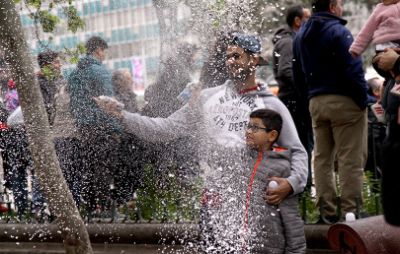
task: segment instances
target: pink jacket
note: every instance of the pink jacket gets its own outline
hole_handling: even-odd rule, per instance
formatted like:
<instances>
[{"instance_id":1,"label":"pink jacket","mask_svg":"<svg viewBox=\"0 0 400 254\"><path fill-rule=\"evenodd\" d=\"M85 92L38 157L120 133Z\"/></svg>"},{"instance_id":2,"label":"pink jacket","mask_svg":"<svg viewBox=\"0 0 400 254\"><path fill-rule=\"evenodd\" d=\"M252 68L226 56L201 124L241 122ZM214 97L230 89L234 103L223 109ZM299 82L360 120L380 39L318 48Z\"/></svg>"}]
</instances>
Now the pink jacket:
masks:
<instances>
[{"instance_id":1,"label":"pink jacket","mask_svg":"<svg viewBox=\"0 0 400 254\"><path fill-rule=\"evenodd\" d=\"M349 51L360 55L364 52L371 41L375 44L385 43L392 41L400 40L400 1L399 3L388 5L384 5L381 3L378 4L373 11L367 22L362 29L351 46Z\"/></svg>"}]
</instances>

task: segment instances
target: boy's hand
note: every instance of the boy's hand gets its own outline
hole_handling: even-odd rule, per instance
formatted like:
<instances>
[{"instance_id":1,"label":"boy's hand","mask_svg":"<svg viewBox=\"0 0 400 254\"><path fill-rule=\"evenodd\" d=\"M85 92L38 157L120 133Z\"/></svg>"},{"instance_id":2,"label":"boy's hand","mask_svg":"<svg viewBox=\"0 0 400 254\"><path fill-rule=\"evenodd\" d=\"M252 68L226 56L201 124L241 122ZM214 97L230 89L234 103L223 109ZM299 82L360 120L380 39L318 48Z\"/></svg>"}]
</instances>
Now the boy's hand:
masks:
<instances>
[{"instance_id":1,"label":"boy's hand","mask_svg":"<svg viewBox=\"0 0 400 254\"><path fill-rule=\"evenodd\" d=\"M360 56L355 52L353 51L349 51L349 52L353 58L356 58Z\"/></svg>"},{"instance_id":2,"label":"boy's hand","mask_svg":"<svg viewBox=\"0 0 400 254\"><path fill-rule=\"evenodd\" d=\"M292 193L293 193L293 191L292 187L286 178L273 177L267 180L274 181L278 182L278 187L273 189L267 189L267 192L265 198L266 202L271 205L279 205L286 197Z\"/></svg>"}]
</instances>

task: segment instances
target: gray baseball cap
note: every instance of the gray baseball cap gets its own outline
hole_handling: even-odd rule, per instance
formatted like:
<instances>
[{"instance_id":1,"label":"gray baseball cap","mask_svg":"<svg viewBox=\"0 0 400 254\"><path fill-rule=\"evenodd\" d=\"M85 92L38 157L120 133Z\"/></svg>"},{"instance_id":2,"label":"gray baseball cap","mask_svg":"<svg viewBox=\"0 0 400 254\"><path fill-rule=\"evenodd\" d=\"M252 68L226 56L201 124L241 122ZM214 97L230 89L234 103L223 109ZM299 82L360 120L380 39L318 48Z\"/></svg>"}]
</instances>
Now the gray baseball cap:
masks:
<instances>
[{"instance_id":1,"label":"gray baseball cap","mask_svg":"<svg viewBox=\"0 0 400 254\"><path fill-rule=\"evenodd\" d=\"M232 43L242 48L246 51L256 54L260 55L262 51L261 40L258 36L238 33L233 33L232 36ZM263 57L259 56L260 60L259 64L257 65L268 65L268 63Z\"/></svg>"}]
</instances>

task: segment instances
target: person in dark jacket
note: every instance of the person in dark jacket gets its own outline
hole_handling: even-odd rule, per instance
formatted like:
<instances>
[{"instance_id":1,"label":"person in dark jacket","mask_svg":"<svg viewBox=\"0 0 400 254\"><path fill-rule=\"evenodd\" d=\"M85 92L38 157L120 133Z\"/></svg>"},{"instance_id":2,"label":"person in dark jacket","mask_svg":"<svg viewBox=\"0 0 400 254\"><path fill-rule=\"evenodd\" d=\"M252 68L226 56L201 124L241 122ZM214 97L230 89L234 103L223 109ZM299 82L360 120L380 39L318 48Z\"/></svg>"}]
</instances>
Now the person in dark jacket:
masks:
<instances>
[{"instance_id":1,"label":"person in dark jacket","mask_svg":"<svg viewBox=\"0 0 400 254\"><path fill-rule=\"evenodd\" d=\"M47 113L48 114L49 124L52 125L54 120L55 104L55 96L59 89L65 81L61 75L61 64L60 59L58 53L50 50L48 50L38 54L37 60L41 71L37 75L38 81L41 91Z\"/></svg>"},{"instance_id":2,"label":"person in dark jacket","mask_svg":"<svg viewBox=\"0 0 400 254\"><path fill-rule=\"evenodd\" d=\"M337 221L337 195L333 172L333 162L336 155L338 162L339 182L341 190L341 216L349 212L356 212L357 203L362 201L363 169L365 165L367 154L367 87L362 66L361 58L353 59L348 50L353 40L351 32L345 27L346 21L341 18L343 11L342 0L313 0L313 7L314 13L295 37L293 50L294 56L293 70L295 85L300 88L302 96L310 98L309 110L311 114L313 130L315 135L315 152L314 171L318 203L321 208L321 215L325 222Z\"/></svg>"},{"instance_id":3,"label":"person in dark jacket","mask_svg":"<svg viewBox=\"0 0 400 254\"><path fill-rule=\"evenodd\" d=\"M114 96L114 91L112 85L112 76L110 71L101 63L105 60L106 52L108 46L106 41L97 36L92 36L86 43L87 55L80 59L75 70L70 75L68 78L69 89L70 93L70 106L72 114L78 127L81 128L90 129L95 128L97 131L110 134L120 131L120 126L116 120L100 110L94 101L92 97L105 96Z\"/></svg>"},{"instance_id":4,"label":"person in dark jacket","mask_svg":"<svg viewBox=\"0 0 400 254\"><path fill-rule=\"evenodd\" d=\"M273 54L273 68L274 76L279 85L279 91L278 96L284 103L289 100L298 100L298 93L293 81L292 67L293 57L293 39L303 23L307 21L311 14L310 10L300 5L296 5L288 8L286 19L287 26L278 29L275 34L272 41L274 45Z\"/></svg>"},{"instance_id":5,"label":"person in dark jacket","mask_svg":"<svg viewBox=\"0 0 400 254\"><path fill-rule=\"evenodd\" d=\"M114 93L111 80L112 76L110 71L102 63L105 59L108 46L106 41L97 36L92 36L86 43L86 56L80 59L77 65L68 78L68 90L70 94L70 110L81 139L81 152L82 164L86 167L82 170L84 175L82 181L83 186L82 195L87 207L90 211L94 211L97 205L104 205L110 198L110 189L113 185L113 177L116 171L119 167L118 157L122 127L116 119L108 115L98 107L93 98L100 96L114 96Z\"/></svg>"},{"instance_id":6,"label":"person in dark jacket","mask_svg":"<svg viewBox=\"0 0 400 254\"><path fill-rule=\"evenodd\" d=\"M287 26L278 29L273 38L274 49L273 50L273 70L274 76L279 85L279 89L278 96L288 109L294 121L301 141L307 152L309 159L309 169L307 183L307 187L310 188L312 183L311 163L311 159L313 147L313 137L310 114L308 108L308 99L303 97L302 97L294 83L293 78L292 66L293 60L293 40L296 33L300 28L303 23L307 21L311 14L310 10L300 5L296 5L288 8L286 19Z\"/></svg>"},{"instance_id":7,"label":"person in dark jacket","mask_svg":"<svg viewBox=\"0 0 400 254\"><path fill-rule=\"evenodd\" d=\"M374 61L379 69L385 72L392 72L392 78L386 78L382 99L382 105L386 112L386 117L388 121L388 128L387 135L383 144L382 151L382 159L383 163L382 170L382 198L383 210L385 219L388 223L396 226L400 226L400 205L398 201L398 194L400 191L400 186L397 181L400 177L400 172L398 169L398 161L397 159L400 153L400 96L390 92L396 84L400 84L400 80L397 78L400 74L400 49L389 49L375 57Z\"/></svg>"}]
</instances>

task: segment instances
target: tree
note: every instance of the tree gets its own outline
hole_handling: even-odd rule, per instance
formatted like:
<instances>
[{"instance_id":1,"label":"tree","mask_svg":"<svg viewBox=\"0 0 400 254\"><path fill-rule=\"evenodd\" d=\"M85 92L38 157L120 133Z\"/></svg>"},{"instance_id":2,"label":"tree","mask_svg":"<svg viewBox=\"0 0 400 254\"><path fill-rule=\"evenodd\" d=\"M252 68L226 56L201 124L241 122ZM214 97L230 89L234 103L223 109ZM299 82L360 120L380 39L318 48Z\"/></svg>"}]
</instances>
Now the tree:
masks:
<instances>
[{"instance_id":1,"label":"tree","mask_svg":"<svg viewBox=\"0 0 400 254\"><path fill-rule=\"evenodd\" d=\"M48 201L51 210L57 217L57 224L61 232L64 239L64 243L67 253L93 253L88 234L85 226L76 207L71 194L69 190L62 174L50 135L50 130L47 116L43 102L42 96L34 74L34 70L26 41L21 28L20 18L15 9L15 6L12 0L0 0L0 18L2 21L0 24L0 45L4 49L6 59L9 64L13 78L17 81L17 87L24 118L25 126L28 135L30 147L35 168L41 188Z\"/></svg>"},{"instance_id":2,"label":"tree","mask_svg":"<svg viewBox=\"0 0 400 254\"><path fill-rule=\"evenodd\" d=\"M28 11L28 16L33 22L35 35L39 48L44 50L50 48L53 41L52 33L56 30L56 28L63 24L62 20L66 20L66 30L75 33L80 29L84 28L85 22L80 17L76 8L71 0L55 0L50 2L39 0L14 0L14 3L18 4L20 9ZM84 53L85 50L83 44L78 44L76 48L73 49L69 48L64 48L64 55L68 57L71 63L77 63L80 54ZM62 19L53 13L57 8L59 9L58 14L62 16Z\"/></svg>"},{"instance_id":3,"label":"tree","mask_svg":"<svg viewBox=\"0 0 400 254\"><path fill-rule=\"evenodd\" d=\"M153 0L153 5L155 9L160 29L160 59L162 64L165 61L172 49L174 49L177 44L177 31L178 27L177 18L177 9L178 1L174 2L174 1L169 2L168 0Z\"/></svg>"}]
</instances>

